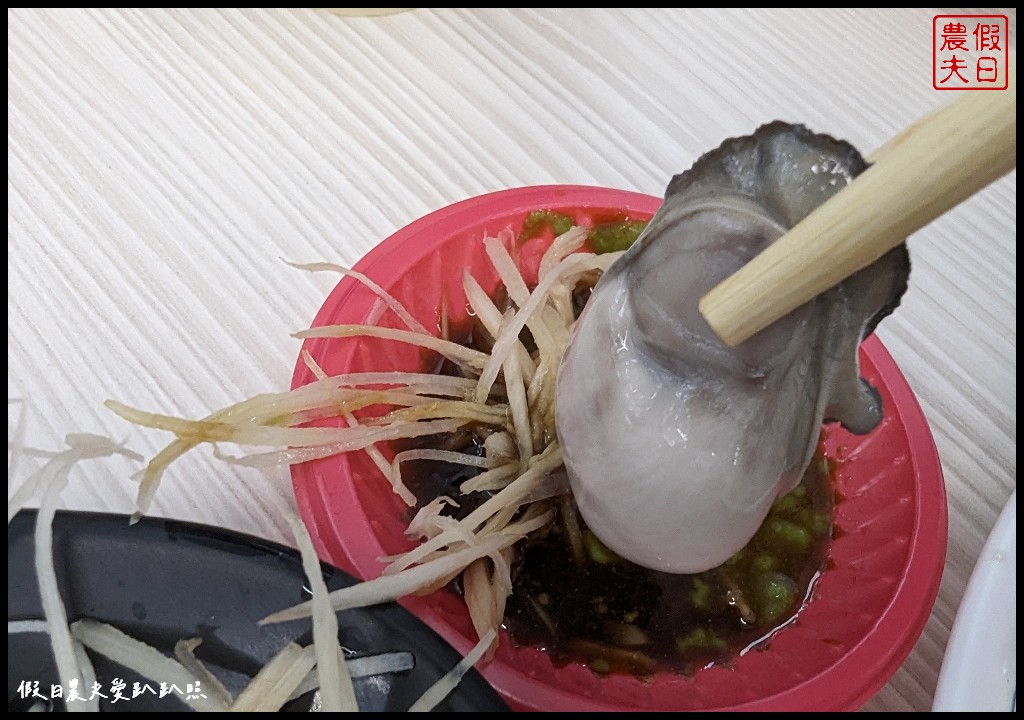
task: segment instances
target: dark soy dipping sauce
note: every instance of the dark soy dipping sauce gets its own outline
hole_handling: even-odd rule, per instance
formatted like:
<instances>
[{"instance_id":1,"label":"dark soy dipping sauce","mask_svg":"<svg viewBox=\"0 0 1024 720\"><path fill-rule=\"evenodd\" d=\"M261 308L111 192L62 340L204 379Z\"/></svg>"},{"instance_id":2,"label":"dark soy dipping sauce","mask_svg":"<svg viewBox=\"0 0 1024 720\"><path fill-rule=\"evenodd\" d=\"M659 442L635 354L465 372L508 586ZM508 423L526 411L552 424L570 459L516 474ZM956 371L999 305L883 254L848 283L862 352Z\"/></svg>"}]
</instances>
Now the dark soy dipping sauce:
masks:
<instances>
[{"instance_id":1,"label":"dark soy dipping sauce","mask_svg":"<svg viewBox=\"0 0 1024 720\"><path fill-rule=\"evenodd\" d=\"M767 518L750 543L719 568L691 576L651 571L624 560L605 547L571 508L559 507L559 517L551 525L519 543L512 571L513 593L508 599L504 625L515 644L543 648L558 666L580 661L598 673L627 673L643 676L664 670L688 675L714 664L727 664L745 649L763 648L774 631L791 621L810 593L815 579L825 567L828 546L832 537L832 466L819 451L798 488L774 503ZM460 507L451 509L453 516L464 517L488 497L484 492L460 496L457 486L480 471L435 461L410 461L403 477L422 505L442 494L458 499ZM482 454L480 441L470 432L416 444L420 447L438 447ZM584 541L575 554L567 538L565 512L578 524Z\"/></svg>"},{"instance_id":2,"label":"dark soy dipping sauce","mask_svg":"<svg viewBox=\"0 0 1024 720\"><path fill-rule=\"evenodd\" d=\"M817 461L797 489L777 502L750 544L719 568L692 576L654 572L623 560L606 548L582 522L584 549L582 562L572 556L562 523L524 541L514 576L514 591L506 611L506 626L516 643L546 647L556 665L582 661L598 672L628 672L641 675L668 669L688 675L712 664L727 663L739 652L763 640L793 617L804 601L815 578L823 570L831 531L832 496L824 464ZM638 519L638 532L642 532L642 519Z\"/></svg>"}]
</instances>

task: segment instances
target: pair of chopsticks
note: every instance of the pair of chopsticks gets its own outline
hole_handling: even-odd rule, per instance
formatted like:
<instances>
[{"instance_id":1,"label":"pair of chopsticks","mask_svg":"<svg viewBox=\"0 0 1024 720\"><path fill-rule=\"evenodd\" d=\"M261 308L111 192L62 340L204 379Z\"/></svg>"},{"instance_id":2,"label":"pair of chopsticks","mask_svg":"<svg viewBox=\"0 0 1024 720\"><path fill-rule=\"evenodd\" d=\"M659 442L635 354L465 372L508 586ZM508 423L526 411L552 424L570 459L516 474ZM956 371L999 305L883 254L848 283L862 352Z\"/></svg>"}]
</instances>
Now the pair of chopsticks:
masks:
<instances>
[{"instance_id":1,"label":"pair of chopsticks","mask_svg":"<svg viewBox=\"0 0 1024 720\"><path fill-rule=\"evenodd\" d=\"M701 314L727 345L735 346L799 306L881 257L905 238L1016 167L1016 107L1015 58L1008 65L1008 89L966 92L953 102L929 114L892 139L867 159L873 165L739 270L710 290L698 303Z\"/></svg>"}]
</instances>

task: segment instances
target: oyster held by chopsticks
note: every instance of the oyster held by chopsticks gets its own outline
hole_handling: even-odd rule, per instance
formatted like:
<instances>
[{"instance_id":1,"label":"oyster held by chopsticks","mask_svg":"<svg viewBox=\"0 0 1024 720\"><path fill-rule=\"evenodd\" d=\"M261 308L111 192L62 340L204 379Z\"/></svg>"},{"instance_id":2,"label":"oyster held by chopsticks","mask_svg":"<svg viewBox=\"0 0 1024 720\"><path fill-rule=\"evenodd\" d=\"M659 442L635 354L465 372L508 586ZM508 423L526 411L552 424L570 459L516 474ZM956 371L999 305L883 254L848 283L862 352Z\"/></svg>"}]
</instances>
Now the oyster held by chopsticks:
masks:
<instances>
[{"instance_id":1,"label":"oyster held by chopsticks","mask_svg":"<svg viewBox=\"0 0 1024 720\"><path fill-rule=\"evenodd\" d=\"M559 372L557 387L557 428L576 501L587 524L611 549L637 564L670 572L698 572L720 565L751 539L775 498L795 487L811 460L822 420L836 419L854 433L867 433L882 419L878 395L859 375L857 347L896 306L906 289L910 263L904 244L733 349L724 345L698 313L700 297L804 218L868 166L850 144L778 121L747 136L726 141L668 184L665 202L634 246L602 277L577 325Z\"/></svg>"}]
</instances>

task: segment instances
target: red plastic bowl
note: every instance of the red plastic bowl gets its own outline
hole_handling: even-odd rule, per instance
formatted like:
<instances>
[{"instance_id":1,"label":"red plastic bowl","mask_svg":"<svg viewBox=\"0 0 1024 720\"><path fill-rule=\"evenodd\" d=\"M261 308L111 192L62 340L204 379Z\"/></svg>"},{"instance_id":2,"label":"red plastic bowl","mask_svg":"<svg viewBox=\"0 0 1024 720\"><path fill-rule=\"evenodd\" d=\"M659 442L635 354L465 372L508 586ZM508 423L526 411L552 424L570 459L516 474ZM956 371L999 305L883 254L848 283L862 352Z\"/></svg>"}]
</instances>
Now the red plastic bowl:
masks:
<instances>
[{"instance_id":1,"label":"red plastic bowl","mask_svg":"<svg viewBox=\"0 0 1024 720\"><path fill-rule=\"evenodd\" d=\"M929 428L911 389L880 341L872 335L861 345L861 372L882 394L886 418L872 434L857 438L836 427L827 428L826 453L839 462L835 523L840 532L830 548L830 563L814 587L813 596L796 619L761 648L738 657L732 668L711 667L690 678L665 673L648 682L625 676L600 677L581 665L556 668L541 649L512 647L506 635L493 662L481 669L484 675L514 709L546 711L676 711L693 710L830 711L857 709L887 682L919 638L936 597L944 563L947 532L946 495L939 461ZM623 212L639 220L654 214L662 199L620 190L575 186L542 186L501 191L460 202L427 215L395 233L368 254L355 266L398 298L428 328L437 326L443 295L450 317L466 316L461 277L467 267L487 290L498 284L482 249L482 238L509 227L517 232L529 211L545 208L572 214L581 222ZM378 558L411 548L403 533L408 514L365 454L358 452L294 466L292 474L298 505L322 558L364 578L377 577L383 568ZM304 345L328 373L422 369L424 354L417 348L376 338L312 339ZM443 589L428 596L403 598L402 603L459 650L466 653L476 640L464 605L456 594ZM377 296L347 277L331 292L313 325L367 322ZM296 364L293 387L308 383L314 378L301 360ZM390 310L376 322L399 327Z\"/></svg>"}]
</instances>

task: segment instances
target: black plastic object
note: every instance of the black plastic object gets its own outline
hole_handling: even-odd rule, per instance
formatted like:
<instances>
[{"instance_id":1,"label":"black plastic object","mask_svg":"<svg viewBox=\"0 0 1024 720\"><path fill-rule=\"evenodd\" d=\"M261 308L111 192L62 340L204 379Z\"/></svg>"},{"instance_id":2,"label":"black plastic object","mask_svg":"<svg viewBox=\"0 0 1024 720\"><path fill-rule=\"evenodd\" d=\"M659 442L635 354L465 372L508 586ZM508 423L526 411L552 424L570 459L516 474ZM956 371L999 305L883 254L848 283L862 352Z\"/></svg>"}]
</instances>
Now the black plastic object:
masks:
<instances>
[{"instance_id":1,"label":"black plastic object","mask_svg":"<svg viewBox=\"0 0 1024 720\"><path fill-rule=\"evenodd\" d=\"M70 622L86 616L108 623L170 655L177 640L198 636L204 640L195 653L235 696L258 670L290 640L306 646L312 641L309 619L261 627L256 622L271 613L310 598L297 551L249 536L190 523L148 518L130 526L128 516L60 511L53 524L55 567ZM362 711L404 711L462 656L406 610L394 603L339 613L340 638L344 647L358 656L400 651L414 654L414 669L355 679L356 693ZM40 633L8 633L8 710L26 710L40 699L23 698L22 683L38 681L40 694L49 697L51 685L61 685L66 695L70 678L58 679L48 636ZM9 524L8 621L43 618L32 554L35 511L23 511ZM100 700L102 711L180 711L188 708L174 691L162 698L147 692L132 699L133 682L146 683L157 689L161 678L146 679L90 650L101 693L109 696L115 678L125 681L124 701ZM508 711L507 706L478 673L470 671L437 711ZM358 581L340 569L321 566L330 590L351 585ZM314 695L310 692L285 706L284 710L308 711ZM52 700L46 709L64 710L63 700Z\"/></svg>"}]
</instances>

